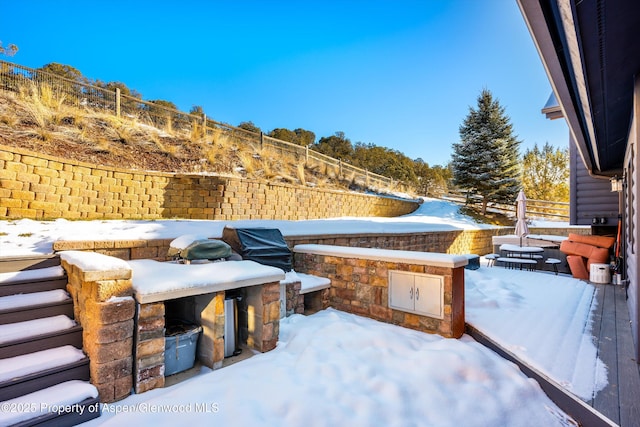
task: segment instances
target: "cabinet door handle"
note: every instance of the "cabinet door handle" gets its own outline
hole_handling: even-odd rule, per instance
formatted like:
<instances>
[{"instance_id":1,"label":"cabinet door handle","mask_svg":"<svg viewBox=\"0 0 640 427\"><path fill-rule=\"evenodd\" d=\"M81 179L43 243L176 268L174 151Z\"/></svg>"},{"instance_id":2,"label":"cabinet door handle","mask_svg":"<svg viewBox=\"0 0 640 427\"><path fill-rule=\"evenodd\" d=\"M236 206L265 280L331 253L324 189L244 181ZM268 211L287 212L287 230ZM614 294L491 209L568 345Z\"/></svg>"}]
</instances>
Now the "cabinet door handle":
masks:
<instances>
[{"instance_id":1,"label":"cabinet door handle","mask_svg":"<svg viewBox=\"0 0 640 427\"><path fill-rule=\"evenodd\" d=\"M419 298L419 288L416 288L416 300L420 299Z\"/></svg>"},{"instance_id":2,"label":"cabinet door handle","mask_svg":"<svg viewBox=\"0 0 640 427\"><path fill-rule=\"evenodd\" d=\"M410 288L410 299L413 299L413 288Z\"/></svg>"}]
</instances>

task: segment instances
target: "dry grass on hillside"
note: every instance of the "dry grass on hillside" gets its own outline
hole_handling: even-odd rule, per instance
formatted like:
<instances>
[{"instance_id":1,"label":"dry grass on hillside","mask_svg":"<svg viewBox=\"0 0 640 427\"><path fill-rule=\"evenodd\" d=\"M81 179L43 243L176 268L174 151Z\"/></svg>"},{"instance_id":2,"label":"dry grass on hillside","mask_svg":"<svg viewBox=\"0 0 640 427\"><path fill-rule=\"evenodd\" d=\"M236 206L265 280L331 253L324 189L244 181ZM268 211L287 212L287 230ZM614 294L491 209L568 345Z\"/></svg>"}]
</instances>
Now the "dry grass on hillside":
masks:
<instances>
[{"instance_id":1,"label":"dry grass on hillside","mask_svg":"<svg viewBox=\"0 0 640 427\"><path fill-rule=\"evenodd\" d=\"M325 165L304 164L303 160L243 141L233 139L229 134L220 131L205 136L202 128L195 124L187 131L168 129L158 129L140 120L116 117L109 114L68 106L47 87L32 87L17 94L0 91L0 144L17 147L62 158L102 165L138 170L180 173L210 173L245 177L293 184L342 189L350 187L352 182L344 177L338 177L336 171Z\"/></svg>"}]
</instances>

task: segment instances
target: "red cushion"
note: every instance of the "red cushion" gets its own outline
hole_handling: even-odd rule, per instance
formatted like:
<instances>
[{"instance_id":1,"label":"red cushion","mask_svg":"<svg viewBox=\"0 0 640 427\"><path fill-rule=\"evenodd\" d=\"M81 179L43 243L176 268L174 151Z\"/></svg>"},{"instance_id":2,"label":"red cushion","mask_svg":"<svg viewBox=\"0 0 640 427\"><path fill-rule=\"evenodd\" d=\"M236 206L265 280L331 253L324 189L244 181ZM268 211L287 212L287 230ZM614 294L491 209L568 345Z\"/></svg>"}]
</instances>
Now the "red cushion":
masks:
<instances>
[{"instance_id":1,"label":"red cushion","mask_svg":"<svg viewBox=\"0 0 640 427\"><path fill-rule=\"evenodd\" d=\"M613 247L616 238L608 236L586 235L581 235L573 233L569 233L568 240L573 242L582 243L601 248L609 249L609 248Z\"/></svg>"},{"instance_id":2,"label":"red cushion","mask_svg":"<svg viewBox=\"0 0 640 427\"><path fill-rule=\"evenodd\" d=\"M575 278L589 280L589 273L585 264L585 260L583 257L575 255L568 255L566 258L573 276Z\"/></svg>"}]
</instances>

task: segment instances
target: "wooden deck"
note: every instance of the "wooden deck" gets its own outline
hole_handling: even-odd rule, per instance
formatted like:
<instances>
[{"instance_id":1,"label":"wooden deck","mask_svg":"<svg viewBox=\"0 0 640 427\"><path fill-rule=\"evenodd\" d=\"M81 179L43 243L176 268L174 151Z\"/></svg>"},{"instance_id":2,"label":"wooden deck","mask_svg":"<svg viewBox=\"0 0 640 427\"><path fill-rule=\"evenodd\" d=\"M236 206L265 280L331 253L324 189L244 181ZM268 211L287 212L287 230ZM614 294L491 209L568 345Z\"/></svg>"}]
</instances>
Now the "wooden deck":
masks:
<instances>
[{"instance_id":1,"label":"wooden deck","mask_svg":"<svg viewBox=\"0 0 640 427\"><path fill-rule=\"evenodd\" d=\"M594 315L593 331L594 341L598 349L598 357L608 366L608 386L596 394L594 398L588 404L614 422L622 427L640 426L640 366L634 356L634 347L624 287L612 285L596 285L598 289L597 296L597 306Z\"/></svg>"},{"instance_id":2,"label":"wooden deck","mask_svg":"<svg viewBox=\"0 0 640 427\"><path fill-rule=\"evenodd\" d=\"M504 358L517 364L524 374L536 380L548 396L562 409L573 417L582 426L593 427L617 425L621 427L640 427L640 366L634 358L634 348L624 286L604 285L595 285L598 290L595 298L596 308L594 312L592 332L600 360L608 367L608 385L589 401L585 402L566 390L559 384L541 372L521 360L509 351L477 329L467 323L467 333L479 342L493 350Z\"/></svg>"}]
</instances>

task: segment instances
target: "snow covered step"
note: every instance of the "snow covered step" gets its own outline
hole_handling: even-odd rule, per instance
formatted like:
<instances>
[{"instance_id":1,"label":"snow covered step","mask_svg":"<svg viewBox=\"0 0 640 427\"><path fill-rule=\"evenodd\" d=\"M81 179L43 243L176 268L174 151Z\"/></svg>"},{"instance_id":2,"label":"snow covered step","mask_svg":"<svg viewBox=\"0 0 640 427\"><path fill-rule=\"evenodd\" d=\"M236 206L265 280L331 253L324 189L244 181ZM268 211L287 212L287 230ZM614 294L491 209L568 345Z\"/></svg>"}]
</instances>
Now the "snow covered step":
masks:
<instances>
[{"instance_id":1,"label":"snow covered step","mask_svg":"<svg viewBox=\"0 0 640 427\"><path fill-rule=\"evenodd\" d=\"M13 295L0 297L0 325L31 320L44 317L50 317L60 315L65 315L70 318L74 318L73 302L66 290L58 289L48 291Z\"/></svg>"},{"instance_id":2,"label":"snow covered step","mask_svg":"<svg viewBox=\"0 0 640 427\"><path fill-rule=\"evenodd\" d=\"M82 328L77 325L75 321L64 315L50 317L1 325L0 326L0 359L11 357L57 347L64 345L72 345L78 348L82 348L83 343L82 338Z\"/></svg>"},{"instance_id":3,"label":"snow covered step","mask_svg":"<svg viewBox=\"0 0 640 427\"><path fill-rule=\"evenodd\" d=\"M2 402L3 408L7 409L0 412L0 425L5 426L11 425L17 427L36 426L73 426L101 416L97 389L87 381L71 380L22 396Z\"/></svg>"},{"instance_id":4,"label":"snow covered step","mask_svg":"<svg viewBox=\"0 0 640 427\"><path fill-rule=\"evenodd\" d=\"M300 294L305 294L325 289L330 288L331 284L331 280L327 278L312 275L304 273L296 273L301 282L301 287Z\"/></svg>"},{"instance_id":5,"label":"snow covered step","mask_svg":"<svg viewBox=\"0 0 640 427\"><path fill-rule=\"evenodd\" d=\"M0 297L18 294L22 294L47 291L57 289L65 289L68 281L65 270L60 266L53 266L44 268L0 273Z\"/></svg>"},{"instance_id":6,"label":"snow covered step","mask_svg":"<svg viewBox=\"0 0 640 427\"><path fill-rule=\"evenodd\" d=\"M22 322L18 322L4 325L0 325L0 344L5 344L14 341L33 337L44 334L66 330L76 325L75 321L68 317L63 315L37 319Z\"/></svg>"},{"instance_id":7,"label":"snow covered step","mask_svg":"<svg viewBox=\"0 0 640 427\"><path fill-rule=\"evenodd\" d=\"M61 264L59 254L39 254L33 253L28 255L8 256L0 256L0 273L19 271L37 269L41 269L49 267L58 266Z\"/></svg>"},{"instance_id":8,"label":"snow covered step","mask_svg":"<svg viewBox=\"0 0 640 427\"><path fill-rule=\"evenodd\" d=\"M81 349L69 345L0 360L0 402L20 396L60 383L75 379L88 381L90 377L89 360Z\"/></svg>"}]
</instances>

